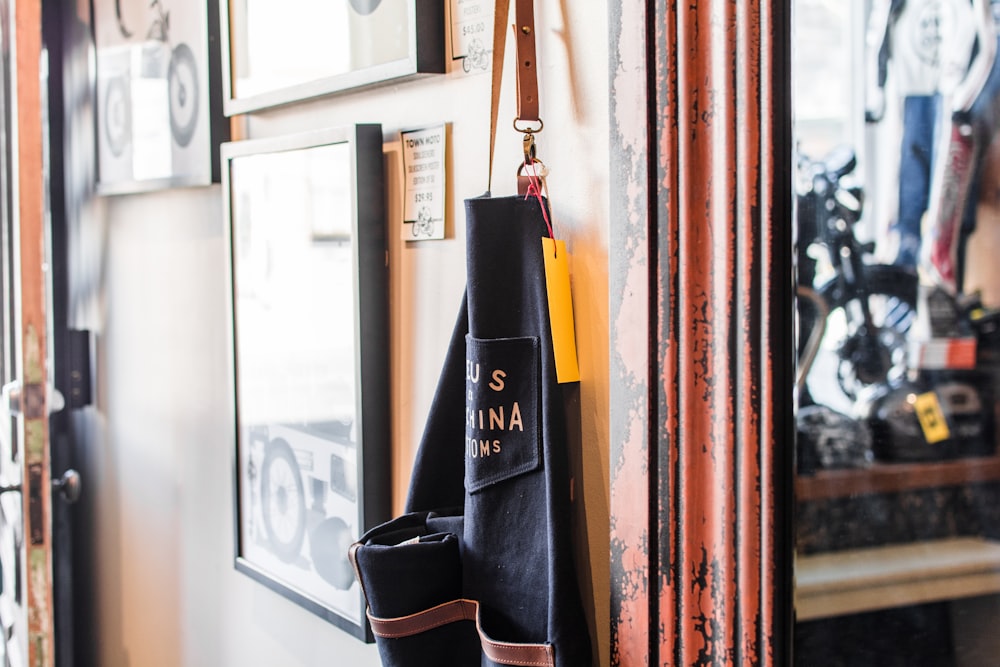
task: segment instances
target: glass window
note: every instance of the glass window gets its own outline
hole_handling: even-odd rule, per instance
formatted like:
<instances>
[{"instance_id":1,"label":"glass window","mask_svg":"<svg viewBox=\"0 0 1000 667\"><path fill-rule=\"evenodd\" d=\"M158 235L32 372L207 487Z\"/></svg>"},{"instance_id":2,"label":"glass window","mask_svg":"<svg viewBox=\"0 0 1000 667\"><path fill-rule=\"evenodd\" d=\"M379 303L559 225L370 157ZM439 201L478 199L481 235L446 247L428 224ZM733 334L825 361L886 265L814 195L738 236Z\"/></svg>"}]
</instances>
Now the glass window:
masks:
<instances>
[{"instance_id":1,"label":"glass window","mask_svg":"<svg viewBox=\"0 0 1000 667\"><path fill-rule=\"evenodd\" d=\"M1000 647L1000 497L997 415L1000 404L1000 271L994 258L1000 254L1000 61L994 8L1000 0L793 0L793 82L798 359L797 408L795 656L797 665L932 665L936 667L994 664Z\"/></svg>"}]
</instances>

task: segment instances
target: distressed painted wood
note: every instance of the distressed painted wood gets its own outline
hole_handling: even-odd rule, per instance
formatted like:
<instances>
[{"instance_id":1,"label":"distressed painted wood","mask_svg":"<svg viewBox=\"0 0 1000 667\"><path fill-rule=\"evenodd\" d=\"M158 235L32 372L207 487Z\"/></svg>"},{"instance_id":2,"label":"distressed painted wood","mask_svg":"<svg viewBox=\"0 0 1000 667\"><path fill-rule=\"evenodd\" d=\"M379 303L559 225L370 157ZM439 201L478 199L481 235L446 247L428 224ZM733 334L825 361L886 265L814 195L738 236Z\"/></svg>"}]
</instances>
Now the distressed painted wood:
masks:
<instances>
[{"instance_id":1,"label":"distressed painted wood","mask_svg":"<svg viewBox=\"0 0 1000 667\"><path fill-rule=\"evenodd\" d=\"M40 0L18 0L14 8L16 31L16 98L18 149L17 158L18 222L20 241L20 332L21 340L22 420L24 435L24 470L22 480L27 577L24 585L28 616L28 656L31 667L48 667L54 665L51 532L50 514L51 490L49 466L46 351L45 196L40 65L42 53L42 27Z\"/></svg>"},{"instance_id":2,"label":"distressed painted wood","mask_svg":"<svg viewBox=\"0 0 1000 667\"><path fill-rule=\"evenodd\" d=\"M782 665L789 659L790 615L792 392L792 326L790 214L790 126L787 102L787 7L758 0L705 0L695 3L647 2L642 66L634 64L634 37L627 27L637 10L623 1L612 10L612 99L621 98L620 79L650 81L642 95L631 95L628 105L612 102L612 172L619 162L626 176L612 183L615 210L612 258L612 308L617 314L611 336L617 372L612 380L612 665ZM645 324L652 341L647 358L635 359L635 324ZM648 241L643 253L634 253L625 237ZM640 118L633 111L636 99L645 99L649 115ZM635 157L644 136L646 152ZM648 627L633 632L644 617Z\"/></svg>"},{"instance_id":3,"label":"distressed painted wood","mask_svg":"<svg viewBox=\"0 0 1000 667\"><path fill-rule=\"evenodd\" d=\"M612 307L610 373L614 394L610 414L611 452L611 651L617 665L647 665L651 638L656 630L656 609L649 604L656 587L649 561L650 526L653 513L650 502L655 465L650 458L649 381L650 357L650 299L648 118L646 104L646 13L642 3L623 2L619 7L612 4L610 27L614 49L611 67L611 141L618 149L610 167L612 220L609 276Z\"/></svg>"}]
</instances>

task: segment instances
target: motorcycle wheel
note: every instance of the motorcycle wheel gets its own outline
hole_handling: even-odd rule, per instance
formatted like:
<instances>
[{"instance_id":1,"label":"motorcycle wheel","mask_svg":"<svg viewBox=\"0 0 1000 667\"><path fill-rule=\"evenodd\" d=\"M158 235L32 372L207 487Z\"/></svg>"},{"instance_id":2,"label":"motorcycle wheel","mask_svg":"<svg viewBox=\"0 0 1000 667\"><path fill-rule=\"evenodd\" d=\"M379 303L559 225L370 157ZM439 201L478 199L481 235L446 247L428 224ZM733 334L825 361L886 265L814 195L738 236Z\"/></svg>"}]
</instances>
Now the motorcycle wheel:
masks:
<instances>
[{"instance_id":1,"label":"motorcycle wheel","mask_svg":"<svg viewBox=\"0 0 1000 667\"><path fill-rule=\"evenodd\" d=\"M835 278L817 287L817 292L824 298L830 309L820 349L828 354L832 350L837 355L836 372L839 387L846 397L853 401L863 389L871 385L899 377L906 371L906 335L915 318L918 284L916 273L905 268L891 265L867 265L865 271L868 305L874 329L870 331L865 330L861 308L861 298L856 293L845 291Z\"/></svg>"},{"instance_id":2,"label":"motorcycle wheel","mask_svg":"<svg viewBox=\"0 0 1000 667\"><path fill-rule=\"evenodd\" d=\"M268 447L261 469L261 501L263 521L272 551L284 561L291 562L299 557L305 534L306 520L306 507L302 477L291 447L284 440L276 439Z\"/></svg>"}]
</instances>

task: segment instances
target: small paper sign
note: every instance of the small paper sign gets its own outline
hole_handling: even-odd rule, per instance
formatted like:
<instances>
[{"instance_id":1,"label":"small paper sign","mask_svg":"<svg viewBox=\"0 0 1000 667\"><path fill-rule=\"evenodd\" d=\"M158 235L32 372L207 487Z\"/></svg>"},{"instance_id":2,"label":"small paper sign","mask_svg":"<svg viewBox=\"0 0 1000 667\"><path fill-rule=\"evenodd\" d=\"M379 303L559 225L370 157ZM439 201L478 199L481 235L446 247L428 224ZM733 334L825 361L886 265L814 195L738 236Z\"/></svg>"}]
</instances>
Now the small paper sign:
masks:
<instances>
[{"instance_id":1,"label":"small paper sign","mask_svg":"<svg viewBox=\"0 0 1000 667\"><path fill-rule=\"evenodd\" d=\"M446 140L445 125L401 133L403 156L404 182L403 203L404 201L402 240L411 241L443 239L445 234L444 206L445 200L445 152Z\"/></svg>"},{"instance_id":2,"label":"small paper sign","mask_svg":"<svg viewBox=\"0 0 1000 667\"><path fill-rule=\"evenodd\" d=\"M486 0L451 0L451 26L452 60L463 59L463 70L467 73L488 71L490 64L490 53L492 49L494 3Z\"/></svg>"},{"instance_id":3,"label":"small paper sign","mask_svg":"<svg viewBox=\"0 0 1000 667\"><path fill-rule=\"evenodd\" d=\"M950 432L936 395L933 391L917 395L914 404L914 408L926 440L930 445L947 440L950 436Z\"/></svg>"}]
</instances>

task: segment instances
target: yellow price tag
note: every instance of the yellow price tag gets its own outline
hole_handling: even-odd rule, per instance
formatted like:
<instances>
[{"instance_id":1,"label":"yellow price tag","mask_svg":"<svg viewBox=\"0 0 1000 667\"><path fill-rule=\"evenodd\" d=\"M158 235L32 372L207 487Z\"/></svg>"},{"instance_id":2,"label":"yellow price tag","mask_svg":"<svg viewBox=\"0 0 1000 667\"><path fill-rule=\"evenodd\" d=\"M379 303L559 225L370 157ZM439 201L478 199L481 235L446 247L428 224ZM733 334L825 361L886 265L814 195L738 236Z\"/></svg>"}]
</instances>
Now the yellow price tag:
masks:
<instances>
[{"instance_id":1,"label":"yellow price tag","mask_svg":"<svg viewBox=\"0 0 1000 667\"><path fill-rule=\"evenodd\" d=\"M925 438L929 445L947 440L951 435L944 415L940 407L936 394L932 392L927 392L916 396L913 405Z\"/></svg>"},{"instance_id":2,"label":"yellow price tag","mask_svg":"<svg viewBox=\"0 0 1000 667\"><path fill-rule=\"evenodd\" d=\"M558 383L579 382L580 376L575 338L575 329L570 285L569 256L563 241L543 237L542 242L550 323L552 334L557 379Z\"/></svg>"}]
</instances>

